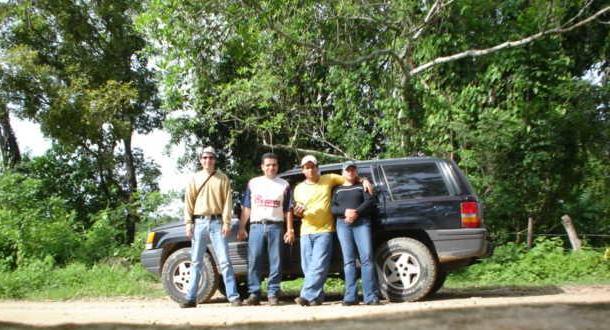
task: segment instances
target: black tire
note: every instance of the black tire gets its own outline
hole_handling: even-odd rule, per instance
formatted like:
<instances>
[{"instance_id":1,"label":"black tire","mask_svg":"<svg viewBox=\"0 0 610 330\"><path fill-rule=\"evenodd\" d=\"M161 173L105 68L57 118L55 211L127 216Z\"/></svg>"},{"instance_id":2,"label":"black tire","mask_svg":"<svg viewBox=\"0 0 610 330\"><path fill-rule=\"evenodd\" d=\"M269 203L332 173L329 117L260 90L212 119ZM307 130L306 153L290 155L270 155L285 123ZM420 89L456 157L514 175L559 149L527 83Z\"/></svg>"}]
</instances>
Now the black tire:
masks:
<instances>
[{"instance_id":1,"label":"black tire","mask_svg":"<svg viewBox=\"0 0 610 330\"><path fill-rule=\"evenodd\" d=\"M435 281L429 294L430 295L432 295L439 291L443 286L447 278L448 274L448 272L441 269L440 268L437 272L437 276Z\"/></svg>"},{"instance_id":2,"label":"black tire","mask_svg":"<svg viewBox=\"0 0 610 330\"><path fill-rule=\"evenodd\" d=\"M162 271L162 280L165 290L172 300L181 303L186 301L185 296L190 280L191 248L182 248L171 254L164 263ZM207 302L214 294L218 288L220 277L210 255L206 253L203 259L202 276L198 287L197 302L202 303Z\"/></svg>"},{"instance_id":3,"label":"black tire","mask_svg":"<svg viewBox=\"0 0 610 330\"><path fill-rule=\"evenodd\" d=\"M387 299L394 302L411 302L420 300L426 297L431 291L435 283L437 277L438 267L436 260L428 247L419 241L411 238L402 237L392 239L380 246L375 255L375 259L380 291L383 296Z\"/></svg>"}]
</instances>

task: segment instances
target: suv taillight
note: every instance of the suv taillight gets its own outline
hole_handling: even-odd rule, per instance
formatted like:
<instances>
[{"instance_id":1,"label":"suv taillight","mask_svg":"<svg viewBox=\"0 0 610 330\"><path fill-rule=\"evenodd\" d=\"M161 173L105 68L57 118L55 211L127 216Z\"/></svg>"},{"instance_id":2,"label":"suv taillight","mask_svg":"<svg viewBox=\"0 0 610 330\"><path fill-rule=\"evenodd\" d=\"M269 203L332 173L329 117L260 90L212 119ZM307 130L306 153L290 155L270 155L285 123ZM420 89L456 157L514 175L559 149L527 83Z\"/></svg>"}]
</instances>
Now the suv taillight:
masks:
<instances>
[{"instance_id":1,"label":"suv taillight","mask_svg":"<svg viewBox=\"0 0 610 330\"><path fill-rule=\"evenodd\" d=\"M477 228L481 226L481 221L479 211L479 206L477 202L462 202L460 206L461 220L461 226L464 228Z\"/></svg>"}]
</instances>

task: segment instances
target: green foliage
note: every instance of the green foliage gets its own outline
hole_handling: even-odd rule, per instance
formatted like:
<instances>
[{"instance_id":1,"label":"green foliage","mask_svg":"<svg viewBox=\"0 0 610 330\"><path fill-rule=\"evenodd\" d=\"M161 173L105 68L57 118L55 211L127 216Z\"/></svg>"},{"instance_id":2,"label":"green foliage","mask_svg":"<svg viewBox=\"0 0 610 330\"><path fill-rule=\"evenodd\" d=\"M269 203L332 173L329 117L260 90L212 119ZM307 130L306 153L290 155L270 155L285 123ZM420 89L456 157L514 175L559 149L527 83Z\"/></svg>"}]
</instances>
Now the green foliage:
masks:
<instances>
[{"instance_id":1,"label":"green foliage","mask_svg":"<svg viewBox=\"0 0 610 330\"><path fill-rule=\"evenodd\" d=\"M38 122L44 134L62 146L54 151L76 160L77 165L87 164L94 175L87 175L87 180L96 182L103 198L95 211L82 211L89 214L104 208L133 203L138 189L138 181L142 178L145 187L156 186L149 177L160 174L142 158L141 152L133 149L131 140L134 132L147 133L159 127L164 114L157 108L157 90L145 58L138 53L144 46L144 39L133 29L132 18L140 9L140 1L121 0L117 1L62 1L10 2L2 5L0 51L4 64L0 76L0 104L3 111L6 104L15 115ZM133 240L138 214L131 209L124 218L125 241L130 244Z\"/></svg>"},{"instance_id":2,"label":"green foliage","mask_svg":"<svg viewBox=\"0 0 610 330\"><path fill-rule=\"evenodd\" d=\"M44 288L49 282L51 273L54 266L53 257L48 257L43 260L32 260L26 263L24 262L22 267L17 271L4 271L0 272L0 297L13 299L22 298L34 292L38 289Z\"/></svg>"},{"instance_id":3,"label":"green foliage","mask_svg":"<svg viewBox=\"0 0 610 330\"><path fill-rule=\"evenodd\" d=\"M232 160L220 162L236 177L241 187L260 153L280 149L282 161L292 165L309 149L325 155L360 159L407 156L420 153L454 159L465 170L486 205L486 221L498 239L505 240L525 227L529 215L535 219L538 232L556 232L560 215L571 211L576 223L598 231L609 226L608 196L605 192L610 139L607 104L610 94L607 77L609 28L593 22L563 34L545 37L521 47L509 48L483 56L463 58L413 73L423 63L471 49L484 49L583 19L607 5L603 2L563 1L549 3L545 1L456 1L431 11L433 2L408 1L371 3L367 2L266 1L239 3L220 1L162 1L149 1L136 22L150 41L148 52L157 59L164 108L173 113L166 126L174 140L196 148L202 143L222 147ZM584 78L593 71L602 75L597 83Z\"/></svg>"},{"instance_id":4,"label":"green foliage","mask_svg":"<svg viewBox=\"0 0 610 330\"><path fill-rule=\"evenodd\" d=\"M119 208L102 210L92 216L92 221L93 225L85 232L81 251L82 255L81 260L89 260L93 261L102 259L109 256L113 256L119 247L122 240L120 238L123 234L122 225L126 211L124 206Z\"/></svg>"},{"instance_id":5,"label":"green foliage","mask_svg":"<svg viewBox=\"0 0 610 330\"><path fill-rule=\"evenodd\" d=\"M494 252L493 256L450 276L447 283L448 286L473 286L528 285L610 282L610 262L604 259L602 253L586 248L580 251L572 252L565 252L563 240L556 238L550 239L538 238L533 248L528 251L523 245L511 243L498 247Z\"/></svg>"},{"instance_id":6,"label":"green foliage","mask_svg":"<svg viewBox=\"0 0 610 330\"><path fill-rule=\"evenodd\" d=\"M0 269L9 270L25 266L33 260L43 260L50 258L59 265L78 260L88 265L109 257L122 258L132 263L136 263L143 246L143 237L149 224L156 222L158 208L168 201L168 197L157 193L142 194L138 200L131 204L120 204L114 207L107 207L86 215L87 219L78 219L75 208L79 206L64 200L61 191L53 191L45 182L51 178L46 177L42 180L27 177L21 173L6 172L0 174ZM129 245L125 244L125 216L130 208L135 209L142 215L143 224L135 242ZM60 182L54 182L57 186Z\"/></svg>"},{"instance_id":7,"label":"green foliage","mask_svg":"<svg viewBox=\"0 0 610 330\"><path fill-rule=\"evenodd\" d=\"M65 203L59 198L42 194L42 185L40 181L8 172L0 175L0 243L0 259L6 265L12 267L19 266L30 259L43 259L50 257L61 263L65 262L71 259L79 244L79 237L74 231L74 213L65 207Z\"/></svg>"},{"instance_id":8,"label":"green foliage","mask_svg":"<svg viewBox=\"0 0 610 330\"><path fill-rule=\"evenodd\" d=\"M468 56L417 71L425 63L467 50L488 48L557 27L565 28L607 6L604 1L452 1L433 9L434 1L357 2L353 1L177 1L163 0L63 1L45 0L0 2L0 84L1 144L3 160L19 158L5 141L11 130L8 114L37 121L55 145L45 156L21 162L14 172L1 173L0 186L0 269L8 270L51 257L58 266L77 260L87 265L111 257L136 261L142 242L137 238L149 224L156 223L156 208L165 198L156 193L159 169L130 145L133 132L148 133L162 124L172 135L172 144L183 143L189 148L180 163L192 158L201 144L212 145L223 151L218 165L229 173L238 191L257 173L260 154L272 150L279 154L282 169L290 169L305 152L316 151L322 162L347 158L363 159L404 156L421 153L455 160L465 171L485 204L485 223L500 244L525 227L528 216L534 217L537 233L552 233L560 230L559 216L570 213L578 230L587 233L604 233L610 231L610 123L608 119L610 30L601 17L563 34L548 35L529 44L480 56ZM154 60L156 81L146 56Z\"/></svg>"},{"instance_id":9,"label":"green foliage","mask_svg":"<svg viewBox=\"0 0 610 330\"><path fill-rule=\"evenodd\" d=\"M157 280L154 276L140 266L123 266L119 264L106 264L102 263L90 266L80 263L73 263L61 268L53 267L51 258L43 261L33 261L26 266L12 272L0 271L0 299L49 299L58 300L122 296L137 296L160 297L165 293L159 288L155 287Z\"/></svg>"}]
</instances>

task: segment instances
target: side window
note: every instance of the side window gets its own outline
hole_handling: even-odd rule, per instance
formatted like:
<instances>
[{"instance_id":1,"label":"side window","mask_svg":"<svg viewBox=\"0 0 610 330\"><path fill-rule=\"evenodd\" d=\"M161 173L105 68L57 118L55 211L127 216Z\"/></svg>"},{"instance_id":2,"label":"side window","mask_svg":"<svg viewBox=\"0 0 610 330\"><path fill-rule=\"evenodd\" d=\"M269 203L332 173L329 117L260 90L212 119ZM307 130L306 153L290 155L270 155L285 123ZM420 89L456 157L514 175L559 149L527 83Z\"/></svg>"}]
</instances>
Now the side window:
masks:
<instances>
[{"instance_id":1,"label":"side window","mask_svg":"<svg viewBox=\"0 0 610 330\"><path fill-rule=\"evenodd\" d=\"M442 176L438 167L435 163L421 163L417 164L384 165L383 170L394 200L401 200L428 197L449 195L446 184Z\"/></svg>"},{"instance_id":2,"label":"side window","mask_svg":"<svg viewBox=\"0 0 610 330\"><path fill-rule=\"evenodd\" d=\"M362 166L358 168L358 175L362 178L366 178L372 183L374 182L372 178L371 168L368 166ZM340 169L336 169L334 170L329 170L321 172L322 175L332 173L340 175L342 175L342 170Z\"/></svg>"}]
</instances>

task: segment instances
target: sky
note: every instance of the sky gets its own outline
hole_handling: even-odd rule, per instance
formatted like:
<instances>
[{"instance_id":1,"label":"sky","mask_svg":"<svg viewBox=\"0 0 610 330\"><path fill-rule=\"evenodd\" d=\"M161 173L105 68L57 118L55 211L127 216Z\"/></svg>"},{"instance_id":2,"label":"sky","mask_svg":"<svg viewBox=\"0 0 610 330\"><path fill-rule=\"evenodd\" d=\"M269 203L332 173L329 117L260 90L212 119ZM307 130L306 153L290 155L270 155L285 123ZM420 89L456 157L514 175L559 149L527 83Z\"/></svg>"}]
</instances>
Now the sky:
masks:
<instances>
[{"instance_id":1,"label":"sky","mask_svg":"<svg viewBox=\"0 0 610 330\"><path fill-rule=\"evenodd\" d=\"M172 146L170 149L170 154L166 155L164 151L169 141L169 134L160 130L156 130L147 135L142 135L136 134L133 138L133 146L142 149L146 157L155 161L160 167L162 174L160 178L159 185L162 192L179 191L183 190L186 182L190 176L190 169L179 170L176 165L176 160L181 153L181 146ZM51 144L49 140L45 138L40 130L39 125L33 122L11 117L11 124L14 130L20 150L23 154L28 153L32 156L37 156L41 155L50 148Z\"/></svg>"}]
</instances>

